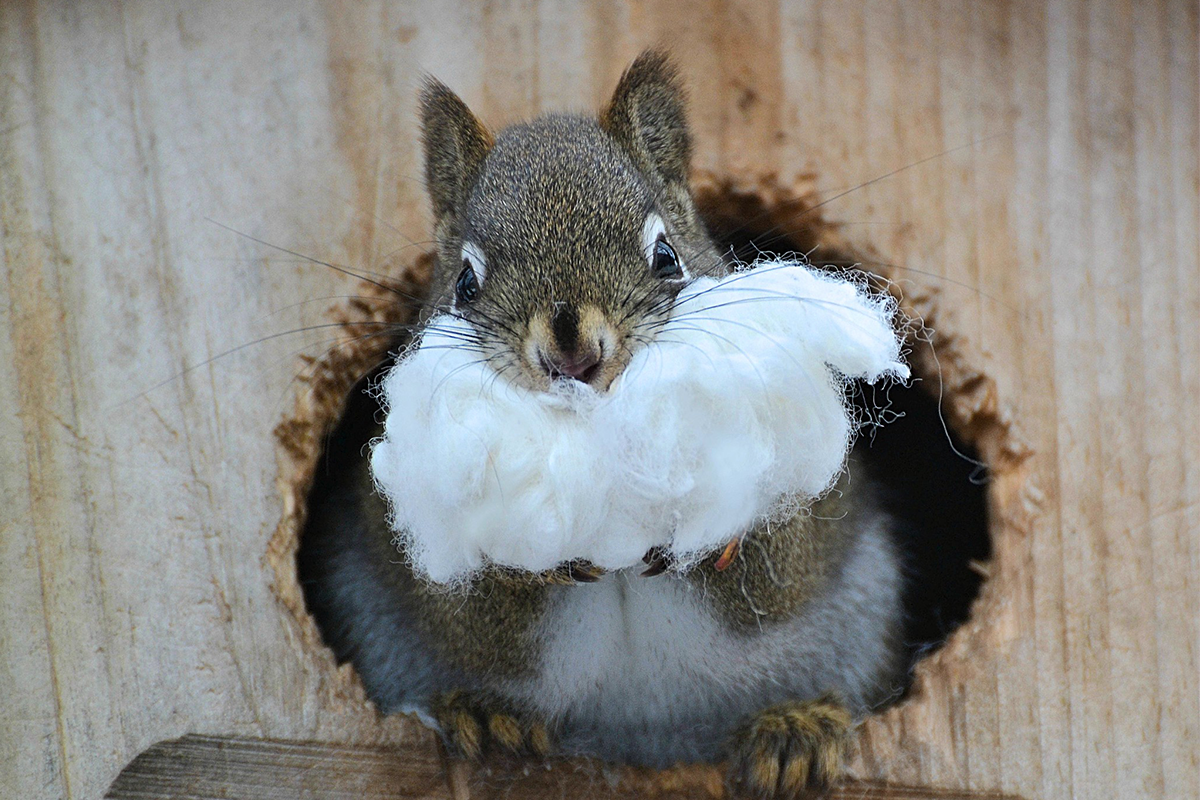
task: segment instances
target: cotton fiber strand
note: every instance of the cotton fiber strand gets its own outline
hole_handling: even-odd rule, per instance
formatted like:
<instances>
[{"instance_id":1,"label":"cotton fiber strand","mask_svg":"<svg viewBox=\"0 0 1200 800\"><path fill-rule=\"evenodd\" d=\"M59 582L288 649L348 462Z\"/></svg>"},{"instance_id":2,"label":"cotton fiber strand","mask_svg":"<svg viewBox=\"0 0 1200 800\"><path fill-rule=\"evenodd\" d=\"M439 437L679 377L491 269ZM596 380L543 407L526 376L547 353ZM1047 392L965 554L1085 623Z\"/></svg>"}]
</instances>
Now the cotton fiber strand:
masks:
<instances>
[{"instance_id":1,"label":"cotton fiber strand","mask_svg":"<svg viewBox=\"0 0 1200 800\"><path fill-rule=\"evenodd\" d=\"M379 389L387 412L384 436L373 444L371 464L376 486L390 503L392 527L417 573L436 583L460 583L489 562L538 572L578 558L610 570L636 565L651 547L663 547L684 568L764 521L784 516L827 490L841 472L854 430L844 397L844 380L907 379L900 339L892 326L897 307L890 297L792 262L767 262L720 279L698 278L682 291L653 345L642 347L606 393L574 381L558 381L550 392L533 392L498 377L474 352L457 346L469 323L446 315L433 318L420 339L387 374Z\"/></svg>"}]
</instances>

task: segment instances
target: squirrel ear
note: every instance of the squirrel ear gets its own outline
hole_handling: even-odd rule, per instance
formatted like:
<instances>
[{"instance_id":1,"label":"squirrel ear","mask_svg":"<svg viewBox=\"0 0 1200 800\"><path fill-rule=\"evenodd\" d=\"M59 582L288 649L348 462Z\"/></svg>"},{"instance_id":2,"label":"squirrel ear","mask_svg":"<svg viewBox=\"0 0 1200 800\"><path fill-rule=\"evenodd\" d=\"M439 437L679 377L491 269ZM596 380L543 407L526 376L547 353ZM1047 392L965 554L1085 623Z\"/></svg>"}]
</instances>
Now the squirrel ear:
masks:
<instances>
[{"instance_id":1,"label":"squirrel ear","mask_svg":"<svg viewBox=\"0 0 1200 800\"><path fill-rule=\"evenodd\" d=\"M436 79L427 78L420 98L426 182L432 203L435 219L440 220L448 215L460 213L483 161L495 142L492 135L456 94Z\"/></svg>"},{"instance_id":2,"label":"squirrel ear","mask_svg":"<svg viewBox=\"0 0 1200 800\"><path fill-rule=\"evenodd\" d=\"M665 52L658 50L646 50L624 72L610 101L600 114L599 124L627 150L641 169L658 175L669 184L687 182L691 151L691 139L686 117L686 97L676 69Z\"/></svg>"}]
</instances>

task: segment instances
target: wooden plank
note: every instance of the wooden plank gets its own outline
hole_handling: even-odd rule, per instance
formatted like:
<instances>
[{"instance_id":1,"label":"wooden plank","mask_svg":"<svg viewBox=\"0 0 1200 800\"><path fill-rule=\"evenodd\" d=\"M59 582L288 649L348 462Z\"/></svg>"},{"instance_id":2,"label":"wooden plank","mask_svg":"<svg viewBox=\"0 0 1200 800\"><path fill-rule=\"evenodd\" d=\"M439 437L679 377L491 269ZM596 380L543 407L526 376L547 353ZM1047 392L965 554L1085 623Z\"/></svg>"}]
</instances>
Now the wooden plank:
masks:
<instances>
[{"instance_id":1,"label":"wooden plank","mask_svg":"<svg viewBox=\"0 0 1200 800\"><path fill-rule=\"evenodd\" d=\"M363 800L401 798L454 798L458 800L512 797L645 797L674 798L723 796L720 774L712 769L675 769L659 775L639 770L622 770L587 761L560 762L550 765L467 768L462 764L447 765L433 747L403 749L339 746L316 743L191 735L153 745L127 765L104 796L110 800L274 800L278 799ZM852 782L834 788L828 795L832 800L1019 800L1010 796L893 785L877 782Z\"/></svg>"},{"instance_id":2,"label":"wooden plank","mask_svg":"<svg viewBox=\"0 0 1200 800\"><path fill-rule=\"evenodd\" d=\"M336 800L390 800L394 798L450 798L441 762L433 748L409 748L404 751L271 740L256 740L192 735L155 744L132 761L115 780L104 797L116 800L158 800L166 798L209 800L220 798L259 800L305 798Z\"/></svg>"}]
</instances>

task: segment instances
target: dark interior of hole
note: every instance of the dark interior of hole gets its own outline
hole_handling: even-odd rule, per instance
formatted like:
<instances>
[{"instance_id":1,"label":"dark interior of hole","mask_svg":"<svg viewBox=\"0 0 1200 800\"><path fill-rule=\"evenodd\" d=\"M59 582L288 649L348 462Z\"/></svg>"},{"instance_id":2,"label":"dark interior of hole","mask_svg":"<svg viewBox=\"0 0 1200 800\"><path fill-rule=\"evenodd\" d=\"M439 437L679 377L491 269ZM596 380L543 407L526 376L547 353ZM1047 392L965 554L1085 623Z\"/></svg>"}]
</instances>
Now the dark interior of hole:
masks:
<instances>
[{"instance_id":1,"label":"dark interior of hole","mask_svg":"<svg viewBox=\"0 0 1200 800\"><path fill-rule=\"evenodd\" d=\"M331 579L333 561L341 549L336 543L373 527L364 517L364 509L374 508L381 516L387 514L382 499L364 504L360 495L363 490L362 466L367 457L369 442L382 433L383 410L368 390L395 362L388 357L385 361L359 380L347 395L341 418L326 438L307 499L305 524L302 530L297 555L297 570L307 609L315 621L324 641L333 651L339 663L352 660L354 654L345 618L347 610L339 605L341 601ZM404 344L399 337L388 350L393 353Z\"/></svg>"},{"instance_id":2,"label":"dark interior of hole","mask_svg":"<svg viewBox=\"0 0 1200 800\"><path fill-rule=\"evenodd\" d=\"M939 411L940 377L918 375L910 387L892 387L883 393L867 386L852 398L862 417L867 409L886 404L891 422L864 432L855 449L854 459L884 487L883 496L890 512L898 519L897 538L909 573L904 601L907 618L906 640L913 662L940 646L951 632L966 620L983 579L978 567L991 558L991 542L987 524L986 471L981 468L976 450L947 428ZM713 237L734 258L747 263L764 253L806 253L814 265L842 271L856 263L851 256L822 248L819 232L805 222L803 208L771 209L752 194L701 196L700 207ZM918 341L913 347L932 346Z\"/></svg>"},{"instance_id":3,"label":"dark interior of hole","mask_svg":"<svg viewBox=\"0 0 1200 800\"><path fill-rule=\"evenodd\" d=\"M991 549L987 526L986 489L972 448L947 430L938 409L938 376L927 376L909 388L891 387L885 399L896 419L863 435L853 459L884 486L885 503L899 522L897 530L908 573L905 607L907 614L906 642L913 662L937 647L966 619L983 578L972 565L988 561ZM309 495L307 523L301 535L297 565L308 608L340 662L350 657L339 636L336 600L322 589L324 559L330 539L344 533L347 526L363 523L347 517L348 510L359 507L347 497L347 480L357 460L365 459L367 443L378 434L382 411L364 388L390 365L386 364L361 380L348 395L343 417L330 434ZM737 198L721 206L701 203L713 236L741 259L750 260L761 251L810 253L814 264L845 267L847 260L839 254L814 250L820 240L813 229L788 227L771 220L751 199ZM869 391L860 393L854 402L877 405L881 398Z\"/></svg>"},{"instance_id":4,"label":"dark interior of hole","mask_svg":"<svg viewBox=\"0 0 1200 800\"><path fill-rule=\"evenodd\" d=\"M975 450L944 430L935 396L926 391L929 382L906 389L895 388L888 392L889 411L898 415L898 419L864 434L854 454L884 487L883 500L898 522L895 533L908 570L905 599L907 619L906 641L914 660L938 647L952 631L966 620L983 579L977 568L990 558L991 549L987 526L985 476L972 460Z\"/></svg>"}]
</instances>

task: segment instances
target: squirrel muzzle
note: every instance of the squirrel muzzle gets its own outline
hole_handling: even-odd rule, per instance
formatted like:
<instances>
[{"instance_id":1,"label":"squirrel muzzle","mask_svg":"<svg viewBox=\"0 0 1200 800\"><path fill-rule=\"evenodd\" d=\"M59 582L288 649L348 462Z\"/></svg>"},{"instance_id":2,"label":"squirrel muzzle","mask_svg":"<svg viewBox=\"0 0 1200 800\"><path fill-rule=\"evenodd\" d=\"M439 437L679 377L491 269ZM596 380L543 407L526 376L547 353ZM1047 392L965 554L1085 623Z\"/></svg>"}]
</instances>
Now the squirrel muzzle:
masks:
<instances>
[{"instance_id":1,"label":"squirrel muzzle","mask_svg":"<svg viewBox=\"0 0 1200 800\"><path fill-rule=\"evenodd\" d=\"M551 313L536 315L531 321L524 349L528 368L542 380L574 379L603 392L623 369L628 358L622 358L617 332L599 308L589 305L581 308L565 303L558 303Z\"/></svg>"}]
</instances>

